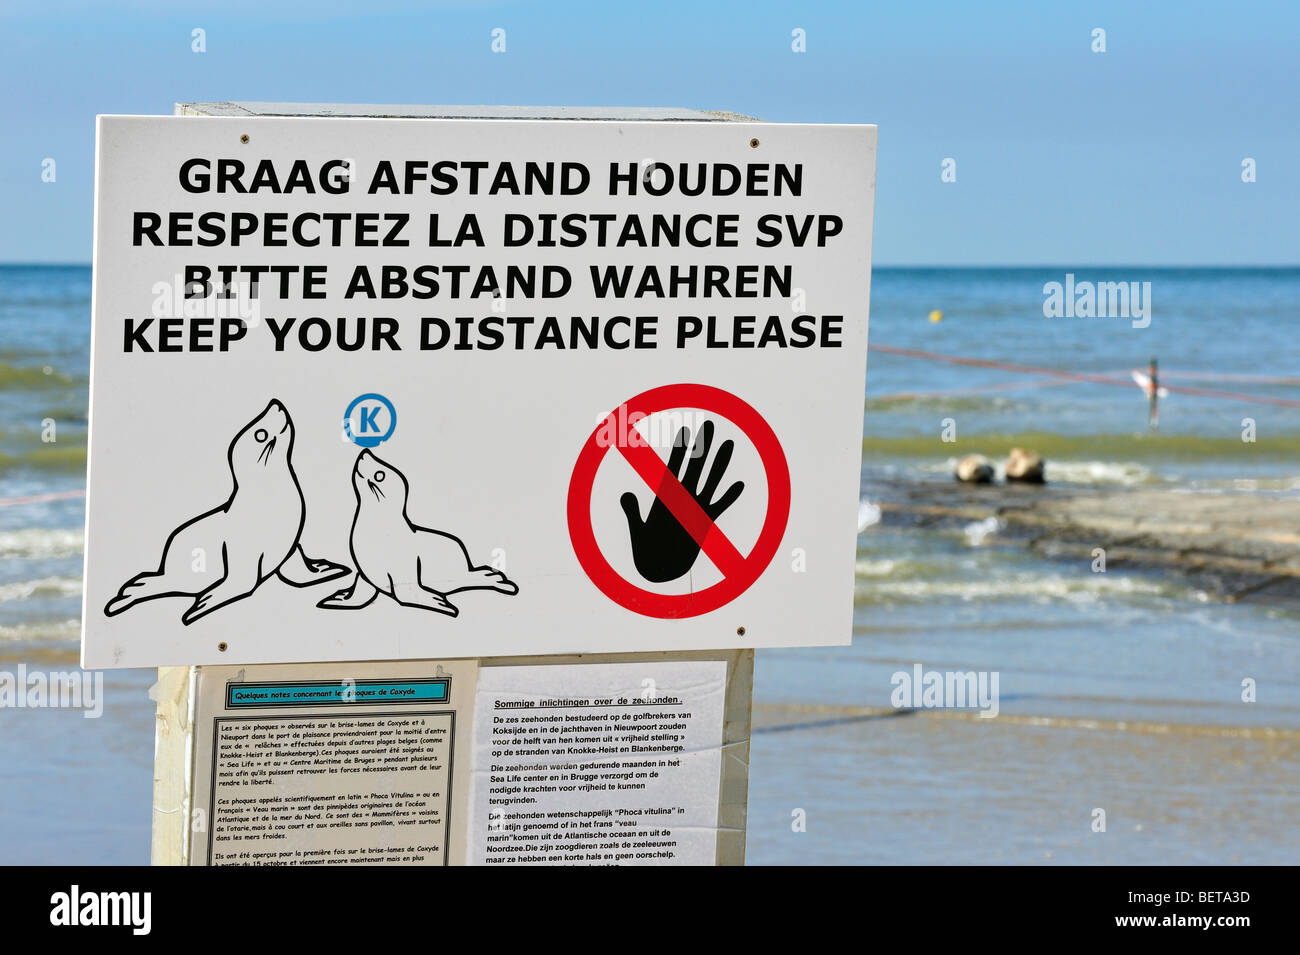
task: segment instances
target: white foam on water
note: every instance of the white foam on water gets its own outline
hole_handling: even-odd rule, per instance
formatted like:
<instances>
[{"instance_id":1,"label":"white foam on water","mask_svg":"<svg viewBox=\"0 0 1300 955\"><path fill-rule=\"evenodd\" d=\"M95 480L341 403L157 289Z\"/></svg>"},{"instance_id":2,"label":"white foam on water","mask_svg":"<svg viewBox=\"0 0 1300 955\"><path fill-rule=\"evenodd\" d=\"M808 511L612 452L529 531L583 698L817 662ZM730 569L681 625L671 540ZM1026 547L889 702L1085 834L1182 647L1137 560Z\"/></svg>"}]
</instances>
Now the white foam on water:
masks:
<instances>
[{"instance_id":1,"label":"white foam on water","mask_svg":"<svg viewBox=\"0 0 1300 955\"><path fill-rule=\"evenodd\" d=\"M84 532L79 529L24 528L17 530L0 532L0 558L57 558L81 556L84 546Z\"/></svg>"},{"instance_id":2,"label":"white foam on water","mask_svg":"<svg viewBox=\"0 0 1300 955\"><path fill-rule=\"evenodd\" d=\"M857 559L855 566L855 576L866 578L888 577L904 562L886 559L874 560Z\"/></svg>"},{"instance_id":3,"label":"white foam on water","mask_svg":"<svg viewBox=\"0 0 1300 955\"><path fill-rule=\"evenodd\" d=\"M50 621L4 626L0 626L0 643L11 642L77 642L80 638L80 620L75 618L61 621Z\"/></svg>"},{"instance_id":4,"label":"white foam on water","mask_svg":"<svg viewBox=\"0 0 1300 955\"><path fill-rule=\"evenodd\" d=\"M858 596L874 600L889 599L923 602L941 598L959 599L965 602L1007 599L1043 603L1063 600L1074 603L1090 603L1109 597L1153 596L1187 597L1187 589L1138 576L1106 574L992 576L983 580L959 579L892 579L884 572L868 582L858 582Z\"/></svg>"},{"instance_id":5,"label":"white foam on water","mask_svg":"<svg viewBox=\"0 0 1300 955\"><path fill-rule=\"evenodd\" d=\"M881 508L877 505L867 500L861 500L859 505L858 526L858 532L861 533L867 528L880 522L882 514Z\"/></svg>"},{"instance_id":6,"label":"white foam on water","mask_svg":"<svg viewBox=\"0 0 1300 955\"><path fill-rule=\"evenodd\" d=\"M18 581L0 585L0 603L28 599L35 596L80 596L82 592L82 579L78 577L47 577L42 579Z\"/></svg>"},{"instance_id":7,"label":"white foam on water","mask_svg":"<svg viewBox=\"0 0 1300 955\"><path fill-rule=\"evenodd\" d=\"M1249 492L1260 493L1274 493L1300 490L1300 477L1292 476L1280 477L1234 478L1196 482L1195 490L1202 490L1220 493Z\"/></svg>"},{"instance_id":8,"label":"white foam on water","mask_svg":"<svg viewBox=\"0 0 1300 955\"><path fill-rule=\"evenodd\" d=\"M1135 486L1159 481L1159 476L1150 468L1134 462L1076 461L1048 460L1045 464L1046 481L1079 484Z\"/></svg>"},{"instance_id":9,"label":"white foam on water","mask_svg":"<svg viewBox=\"0 0 1300 955\"><path fill-rule=\"evenodd\" d=\"M971 523L965 526L963 530L968 546L977 547L981 545L990 537L1004 529L1005 525L999 518L991 516L981 521Z\"/></svg>"}]
</instances>

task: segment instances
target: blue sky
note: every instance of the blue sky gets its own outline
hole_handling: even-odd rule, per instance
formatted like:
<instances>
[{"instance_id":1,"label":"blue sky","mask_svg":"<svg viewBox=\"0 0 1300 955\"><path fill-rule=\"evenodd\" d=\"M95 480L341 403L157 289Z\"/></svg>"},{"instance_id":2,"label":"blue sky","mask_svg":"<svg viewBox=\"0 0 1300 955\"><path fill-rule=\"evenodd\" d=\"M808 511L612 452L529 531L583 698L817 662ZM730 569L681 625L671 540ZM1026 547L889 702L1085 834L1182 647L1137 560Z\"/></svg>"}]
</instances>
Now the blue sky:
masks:
<instances>
[{"instance_id":1,"label":"blue sky","mask_svg":"<svg viewBox=\"0 0 1300 955\"><path fill-rule=\"evenodd\" d=\"M775 122L875 122L881 126L874 261L880 265L1052 264L1266 265L1300 263L1300 4L1236 2L779 3L775 2L410 2L106 0L0 1L0 261L90 261L94 116L98 113L170 114L174 101L247 100L396 103L681 106L739 111ZM507 53L490 52L491 30L507 30ZM206 30L207 53L191 53L191 29ZM944 157L957 159L957 182L939 180ZM1106 29L1107 53L1090 51L1094 27ZM791 30L806 30L807 53L791 52ZM1244 157L1256 159L1258 181L1240 181ZM57 160L57 182L40 181L44 158Z\"/></svg>"}]
</instances>

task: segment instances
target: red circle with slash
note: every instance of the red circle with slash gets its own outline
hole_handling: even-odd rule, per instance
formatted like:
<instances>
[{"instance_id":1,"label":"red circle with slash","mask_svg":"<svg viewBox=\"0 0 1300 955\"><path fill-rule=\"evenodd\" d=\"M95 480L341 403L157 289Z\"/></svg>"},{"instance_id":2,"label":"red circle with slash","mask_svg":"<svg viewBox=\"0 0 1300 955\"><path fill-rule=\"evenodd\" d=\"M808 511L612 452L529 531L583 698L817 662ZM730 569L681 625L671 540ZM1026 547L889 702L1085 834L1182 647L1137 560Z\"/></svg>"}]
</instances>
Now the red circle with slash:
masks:
<instances>
[{"instance_id":1,"label":"red circle with slash","mask_svg":"<svg viewBox=\"0 0 1300 955\"><path fill-rule=\"evenodd\" d=\"M704 614L724 606L747 590L767 568L779 547L787 525L791 497L790 478L786 458L774 431L756 410L735 395L713 386L681 383L655 388L633 397L601 421L580 452L570 483L567 508L569 531L576 556L593 583L612 600L631 611L656 618L684 618ZM651 414L678 408L692 408L722 416L739 428L756 448L764 467L768 489L767 512L758 539L748 554L742 554L708 515L636 429L635 424ZM597 544L591 519L592 492L598 467L610 451L621 453L723 575L722 580L702 590L680 595L651 592L625 579L610 565Z\"/></svg>"}]
</instances>

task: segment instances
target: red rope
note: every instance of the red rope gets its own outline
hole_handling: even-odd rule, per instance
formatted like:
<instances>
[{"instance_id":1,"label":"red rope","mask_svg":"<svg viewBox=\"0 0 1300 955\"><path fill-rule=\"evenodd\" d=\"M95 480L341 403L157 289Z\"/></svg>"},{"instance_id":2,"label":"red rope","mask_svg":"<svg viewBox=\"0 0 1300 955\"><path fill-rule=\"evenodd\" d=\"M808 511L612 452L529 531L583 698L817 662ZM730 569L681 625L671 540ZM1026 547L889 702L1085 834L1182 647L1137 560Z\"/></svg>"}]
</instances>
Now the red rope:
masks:
<instances>
[{"instance_id":1,"label":"red rope","mask_svg":"<svg viewBox=\"0 0 1300 955\"><path fill-rule=\"evenodd\" d=\"M1103 375L1072 372L1055 369L1021 365L992 360L976 359L881 345L869 345L869 350L904 356L971 366L993 368L1027 374L1043 375L1070 380L1134 387L1132 380ZM1300 407L1300 400L1253 395L1182 386L1169 385L1162 379L1160 386L1170 392L1292 407Z\"/></svg>"},{"instance_id":2,"label":"red rope","mask_svg":"<svg viewBox=\"0 0 1300 955\"><path fill-rule=\"evenodd\" d=\"M0 498L0 507L32 503L38 503L50 501L83 497L87 494L85 489L78 489L69 491L48 493L18 497Z\"/></svg>"}]
</instances>

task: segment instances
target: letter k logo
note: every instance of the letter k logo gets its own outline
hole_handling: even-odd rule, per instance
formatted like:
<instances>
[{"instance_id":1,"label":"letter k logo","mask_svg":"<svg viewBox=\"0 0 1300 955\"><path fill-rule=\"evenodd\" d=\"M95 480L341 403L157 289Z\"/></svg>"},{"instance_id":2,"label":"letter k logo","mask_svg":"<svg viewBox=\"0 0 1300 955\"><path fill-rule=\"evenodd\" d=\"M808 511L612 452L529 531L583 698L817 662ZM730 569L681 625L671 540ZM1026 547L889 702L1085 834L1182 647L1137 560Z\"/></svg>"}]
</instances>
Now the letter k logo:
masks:
<instances>
[{"instance_id":1,"label":"letter k logo","mask_svg":"<svg viewBox=\"0 0 1300 955\"><path fill-rule=\"evenodd\" d=\"M368 409L363 407L360 409L360 433L373 432L378 433L380 429L375 419L382 406L378 405Z\"/></svg>"}]
</instances>

